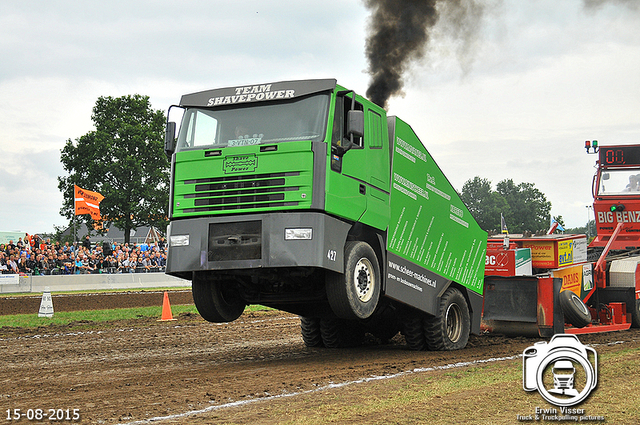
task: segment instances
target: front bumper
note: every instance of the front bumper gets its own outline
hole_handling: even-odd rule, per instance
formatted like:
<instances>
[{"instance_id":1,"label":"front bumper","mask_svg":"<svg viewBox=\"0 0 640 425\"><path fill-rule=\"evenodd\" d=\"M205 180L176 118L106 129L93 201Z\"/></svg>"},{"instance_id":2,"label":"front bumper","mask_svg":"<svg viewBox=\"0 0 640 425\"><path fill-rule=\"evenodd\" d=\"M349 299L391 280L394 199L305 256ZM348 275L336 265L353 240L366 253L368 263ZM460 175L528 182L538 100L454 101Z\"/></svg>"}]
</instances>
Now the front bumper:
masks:
<instances>
[{"instance_id":1,"label":"front bumper","mask_svg":"<svg viewBox=\"0 0 640 425\"><path fill-rule=\"evenodd\" d=\"M345 243L351 224L322 213L310 212L288 212L286 213L268 213L237 216L209 217L178 220L171 222L169 230L169 250L167 262L167 274L179 276L196 271L296 267L317 267L343 273L344 262L343 255ZM291 229L312 229L311 239L286 239L288 228L291 236ZM180 242L172 246L171 240Z\"/></svg>"}]
</instances>

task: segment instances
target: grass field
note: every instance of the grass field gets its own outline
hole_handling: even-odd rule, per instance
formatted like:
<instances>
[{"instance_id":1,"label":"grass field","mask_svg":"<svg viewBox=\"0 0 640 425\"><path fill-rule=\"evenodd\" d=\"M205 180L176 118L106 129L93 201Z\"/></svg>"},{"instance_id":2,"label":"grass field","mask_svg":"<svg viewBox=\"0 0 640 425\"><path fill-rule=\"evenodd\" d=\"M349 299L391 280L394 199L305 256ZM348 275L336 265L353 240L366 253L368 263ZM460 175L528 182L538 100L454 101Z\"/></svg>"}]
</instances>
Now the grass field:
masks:
<instances>
[{"instance_id":1,"label":"grass field","mask_svg":"<svg viewBox=\"0 0 640 425\"><path fill-rule=\"evenodd\" d=\"M107 322L148 318L160 318L162 313L162 306L155 306L153 307L143 307L101 310L94 310L67 312L55 312L53 318L38 317L37 313L33 314L6 315L0 315L0 328L36 328L49 325L69 325L77 327L87 327L93 325L101 325ZM175 305L171 306L172 314L176 316L183 313L198 314L196 307L193 305ZM267 307L254 305L247 307L247 311L259 311L270 310Z\"/></svg>"}]
</instances>

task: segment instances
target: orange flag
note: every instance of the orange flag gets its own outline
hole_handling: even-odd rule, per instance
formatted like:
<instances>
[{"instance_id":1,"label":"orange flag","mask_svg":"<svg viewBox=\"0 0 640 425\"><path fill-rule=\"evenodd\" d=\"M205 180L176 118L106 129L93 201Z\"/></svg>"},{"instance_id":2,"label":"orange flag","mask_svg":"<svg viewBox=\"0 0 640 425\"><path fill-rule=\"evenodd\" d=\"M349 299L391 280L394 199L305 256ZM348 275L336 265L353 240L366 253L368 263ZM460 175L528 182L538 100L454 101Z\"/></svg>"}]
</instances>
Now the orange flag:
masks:
<instances>
[{"instance_id":1,"label":"orange flag","mask_svg":"<svg viewBox=\"0 0 640 425\"><path fill-rule=\"evenodd\" d=\"M93 220L100 220L101 218L99 204L105 197L99 193L86 190L74 185L75 214L76 215L90 214Z\"/></svg>"}]
</instances>

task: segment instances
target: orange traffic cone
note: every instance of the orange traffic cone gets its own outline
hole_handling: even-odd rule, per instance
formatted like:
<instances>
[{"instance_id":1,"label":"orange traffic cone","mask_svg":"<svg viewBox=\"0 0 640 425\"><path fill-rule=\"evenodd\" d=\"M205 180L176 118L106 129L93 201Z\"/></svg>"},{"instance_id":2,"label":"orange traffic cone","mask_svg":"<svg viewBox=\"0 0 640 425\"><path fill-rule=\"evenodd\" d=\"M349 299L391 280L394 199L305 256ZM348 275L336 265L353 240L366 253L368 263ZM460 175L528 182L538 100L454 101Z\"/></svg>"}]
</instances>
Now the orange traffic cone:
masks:
<instances>
[{"instance_id":1,"label":"orange traffic cone","mask_svg":"<svg viewBox=\"0 0 640 425\"><path fill-rule=\"evenodd\" d=\"M173 318L169 301L168 292L166 291L165 290L164 295L161 320L160 318L158 321L167 321L178 320Z\"/></svg>"}]
</instances>

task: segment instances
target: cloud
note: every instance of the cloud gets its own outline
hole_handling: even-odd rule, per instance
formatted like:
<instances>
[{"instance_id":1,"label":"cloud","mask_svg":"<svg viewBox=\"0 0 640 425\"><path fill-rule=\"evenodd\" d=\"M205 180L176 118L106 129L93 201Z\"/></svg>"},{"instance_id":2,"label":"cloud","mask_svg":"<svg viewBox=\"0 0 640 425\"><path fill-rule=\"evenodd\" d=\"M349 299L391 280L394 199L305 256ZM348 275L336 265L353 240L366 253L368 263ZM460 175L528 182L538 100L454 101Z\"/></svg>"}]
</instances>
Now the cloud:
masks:
<instances>
[{"instance_id":1,"label":"cloud","mask_svg":"<svg viewBox=\"0 0 640 425\"><path fill-rule=\"evenodd\" d=\"M117 0L108 3L92 2L23 0L18 2L0 2L0 150L0 197L12 202L0 204L0 230L42 231L58 220L62 199L58 191L56 177L64 172L59 166L59 151L67 141L92 131L91 110L99 96L148 95L154 108L164 111L184 94L219 87L293 79L336 77L341 84L363 95L369 82L364 51L368 13L362 1L327 0L322 2L245 0L177 2L173 1ZM640 21L638 1L540 0L533 2L495 0L465 46L454 43L444 27L435 33L424 61L412 67L404 88L405 97L390 99L389 112L409 122L457 189L476 174L496 182L506 178L535 183L553 204L552 214L563 216L570 227L585 223L584 205L589 204L593 159L582 152L581 144L588 138L611 144L639 142L638 113L640 109Z\"/></svg>"}]
</instances>

